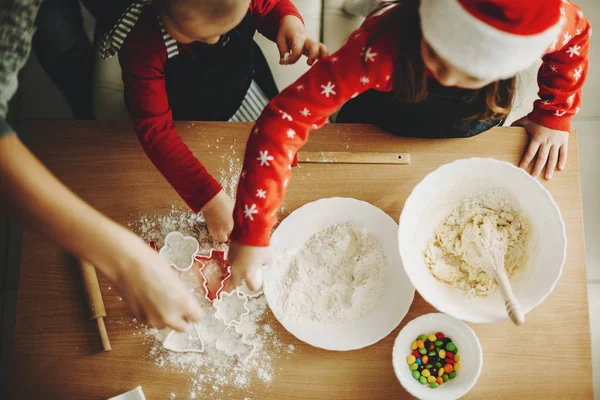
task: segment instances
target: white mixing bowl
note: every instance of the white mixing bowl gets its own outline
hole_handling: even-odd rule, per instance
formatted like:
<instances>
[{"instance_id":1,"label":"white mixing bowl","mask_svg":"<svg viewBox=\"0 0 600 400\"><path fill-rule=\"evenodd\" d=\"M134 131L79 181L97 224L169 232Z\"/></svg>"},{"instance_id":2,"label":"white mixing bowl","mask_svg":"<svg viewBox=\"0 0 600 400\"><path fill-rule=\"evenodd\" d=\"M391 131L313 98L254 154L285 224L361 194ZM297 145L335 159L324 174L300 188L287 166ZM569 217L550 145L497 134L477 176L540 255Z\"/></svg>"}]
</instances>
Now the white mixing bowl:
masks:
<instances>
[{"instance_id":1,"label":"white mixing bowl","mask_svg":"<svg viewBox=\"0 0 600 400\"><path fill-rule=\"evenodd\" d=\"M529 221L531 230L528 252L528 260L523 272L511 280L512 287L525 312L529 312L541 303L553 290L561 274L566 255L566 237L564 223L557 205L542 184L524 171L506 162L492 159L472 158L459 160L442 166L425 177L414 189L404 205L399 224L399 248L405 270L413 285L425 300L440 311L460 319L476 323L492 323L508 319L503 300L498 290L486 297L469 296L436 280L425 264L424 253L427 245L434 236L434 230L465 197L483 195L495 190L501 190L510 196L517 207Z\"/></svg>"}]
</instances>

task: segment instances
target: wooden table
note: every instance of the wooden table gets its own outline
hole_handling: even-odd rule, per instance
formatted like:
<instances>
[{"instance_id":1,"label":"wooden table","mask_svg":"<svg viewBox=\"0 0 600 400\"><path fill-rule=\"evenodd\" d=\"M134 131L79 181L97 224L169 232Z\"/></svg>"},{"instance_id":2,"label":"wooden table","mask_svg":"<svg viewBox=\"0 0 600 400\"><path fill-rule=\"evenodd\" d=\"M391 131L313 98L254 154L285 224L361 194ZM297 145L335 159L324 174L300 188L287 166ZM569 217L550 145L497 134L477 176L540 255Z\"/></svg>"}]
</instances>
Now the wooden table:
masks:
<instances>
[{"instance_id":1,"label":"wooden table","mask_svg":"<svg viewBox=\"0 0 600 400\"><path fill-rule=\"evenodd\" d=\"M76 268L67 262L67 256L48 239L29 230L24 236L16 328L12 393L15 399L106 399L141 384L149 399L167 399L175 387L179 398L187 398L189 377L154 367L145 355L146 349L132 329L120 322L129 314L114 290L107 291L108 280L101 276L100 280L108 313L107 324L113 348L111 353L99 354L99 342L94 324L88 321ZM542 305L528 315L526 324L518 329L507 322L493 325L472 325L480 339L484 353L484 365L480 379L467 398L592 398L592 382L590 338L577 142L574 133L571 137L568 167L545 186L552 192L565 220L569 246L564 272L555 290ZM394 138L368 126L330 125L313 135L305 151L392 151L411 153L411 165L376 166L320 164L303 166L295 174L286 201L287 212L316 199L332 196L346 196L368 201L397 220L404 202L415 184L436 167L459 158L474 156L489 156L517 164L526 144L526 136L521 129L498 128L474 138L438 141ZM79 195L108 216L125 225L133 221L140 212L168 211L172 204L184 205L147 159L131 130L130 122L32 122L20 129L31 129L36 137L33 150L54 173ZM409 397L396 379L391 364L391 350L398 331L407 321L434 310L417 294L409 313L399 328L382 341L363 350L341 353L323 351L298 342L286 332L284 337L302 350L291 358L276 361L275 369L281 369L269 389L257 384L253 389L252 399L395 399ZM231 144L241 154L251 126L243 124L183 122L177 125L179 134L212 172L223 166L222 155L230 151ZM246 395L232 389L230 398L242 398Z\"/></svg>"}]
</instances>

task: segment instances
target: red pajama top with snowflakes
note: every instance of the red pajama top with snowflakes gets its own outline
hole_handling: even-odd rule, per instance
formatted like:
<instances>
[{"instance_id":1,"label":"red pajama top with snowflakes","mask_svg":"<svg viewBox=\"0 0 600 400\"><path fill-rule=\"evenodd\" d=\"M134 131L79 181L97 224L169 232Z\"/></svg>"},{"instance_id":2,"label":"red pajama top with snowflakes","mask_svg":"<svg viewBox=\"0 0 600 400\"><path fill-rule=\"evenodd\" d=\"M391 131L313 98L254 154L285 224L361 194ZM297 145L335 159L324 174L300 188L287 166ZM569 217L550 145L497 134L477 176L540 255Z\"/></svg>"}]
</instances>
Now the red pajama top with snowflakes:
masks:
<instances>
[{"instance_id":1,"label":"red pajama top with snowflakes","mask_svg":"<svg viewBox=\"0 0 600 400\"><path fill-rule=\"evenodd\" d=\"M298 151L307 140L309 131L320 128L329 116L346 101L368 90L391 91L397 47L395 41L397 34L392 23L381 33L377 28L381 17L375 16L367 20L348 40L338 52L321 60L310 70L268 104L251 133L248 141L243 169L240 179L234 213L235 226L231 239L247 245L268 246L272 228L276 222L276 213L283 201L291 176L291 166ZM541 99L535 102L530 118L536 122L553 129L569 130L571 117L579 110L581 90L587 71L587 57L591 27L578 6L567 0L563 0L562 12L567 21L562 33L543 58L544 62L539 72L539 95Z\"/></svg>"},{"instance_id":2,"label":"red pajama top with snowflakes","mask_svg":"<svg viewBox=\"0 0 600 400\"><path fill-rule=\"evenodd\" d=\"M193 211L197 212L222 189L220 184L213 178L176 133L167 93L164 67L167 60L167 51L155 9L146 9L137 21L136 26L132 29L119 53L127 109L133 121L135 131L141 144L151 161ZM282 17L293 15L302 19L296 8L290 0L251 0L249 10L250 14L257 19L258 30L268 38L275 42ZM189 45L178 43L180 53L189 52Z\"/></svg>"}]
</instances>

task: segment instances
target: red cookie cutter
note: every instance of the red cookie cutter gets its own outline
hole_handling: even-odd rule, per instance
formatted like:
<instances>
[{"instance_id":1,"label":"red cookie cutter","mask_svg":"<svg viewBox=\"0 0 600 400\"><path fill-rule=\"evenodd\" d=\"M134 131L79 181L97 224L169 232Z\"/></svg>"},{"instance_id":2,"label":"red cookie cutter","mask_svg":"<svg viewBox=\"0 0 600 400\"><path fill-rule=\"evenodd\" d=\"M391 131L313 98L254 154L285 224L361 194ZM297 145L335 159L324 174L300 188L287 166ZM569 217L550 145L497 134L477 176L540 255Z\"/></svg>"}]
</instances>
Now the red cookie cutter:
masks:
<instances>
[{"instance_id":1,"label":"red cookie cutter","mask_svg":"<svg viewBox=\"0 0 600 400\"><path fill-rule=\"evenodd\" d=\"M210 256L195 255L195 261L200 264L198 271L203 281L203 285L205 292L205 298L211 303L218 298L220 294L224 289L225 283L231 276L231 266L225 258L225 252L223 251L211 249ZM213 261L217 266L217 270L211 272L209 276L207 269L209 261ZM217 276L213 276L212 272L216 272Z\"/></svg>"}]
</instances>

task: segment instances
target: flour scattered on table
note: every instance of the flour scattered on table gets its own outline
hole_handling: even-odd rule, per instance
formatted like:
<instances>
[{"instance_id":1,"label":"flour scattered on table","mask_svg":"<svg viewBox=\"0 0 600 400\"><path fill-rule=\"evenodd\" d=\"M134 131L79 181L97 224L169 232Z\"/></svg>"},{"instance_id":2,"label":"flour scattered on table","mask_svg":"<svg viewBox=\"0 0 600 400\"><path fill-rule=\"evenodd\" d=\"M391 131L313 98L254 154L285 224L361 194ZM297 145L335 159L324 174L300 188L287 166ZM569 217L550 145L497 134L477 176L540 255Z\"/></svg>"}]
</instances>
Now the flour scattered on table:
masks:
<instances>
[{"instance_id":1,"label":"flour scattered on table","mask_svg":"<svg viewBox=\"0 0 600 400\"><path fill-rule=\"evenodd\" d=\"M511 278L524 269L527 261L527 250L529 239L529 224L525 217L515 209L506 198L492 194L486 197L465 199L437 228L431 241L425 251L425 263L436 279L461 290L470 295L486 296L493 292L497 286L494 279L480 268L481 257L475 244L480 238L490 246L506 248L504 263L507 276Z\"/></svg>"},{"instance_id":2,"label":"flour scattered on table","mask_svg":"<svg viewBox=\"0 0 600 400\"><path fill-rule=\"evenodd\" d=\"M267 311L267 304L264 296L249 298L246 306L249 311L240 324L233 324L231 329L236 333L227 338L232 340L244 337L241 343L224 343L232 348L231 356L217 349L217 341L224 335L226 327L221 320L215 318L216 309L205 297L201 276L195 267L188 271L178 273L182 280L196 296L204 312L205 318L196 325L198 335L202 340L205 350L201 353L179 353L166 350L163 346L163 342L169 333L169 329L159 330L135 324L149 348L148 356L157 368L189 376L189 386L185 392L178 392L172 388L172 398L195 399L211 398L215 400L236 398L239 390L254 397L254 390L270 385L276 378L277 372L272 363L277 358L289 358L294 351L290 351L290 344L283 341L281 335L274 327L275 320L271 313ZM211 249L227 250L227 245L213 243L208 235L203 218L190 212L185 212L173 207L167 214L144 215L135 223L131 225L132 229L148 242L152 242L158 250L164 243L164 238L170 231L178 231L187 236L195 237L200 244L199 255L209 255ZM243 352L252 348L251 356ZM246 359L244 364L240 358Z\"/></svg>"},{"instance_id":3,"label":"flour scattered on table","mask_svg":"<svg viewBox=\"0 0 600 400\"><path fill-rule=\"evenodd\" d=\"M301 249L285 250L286 255L278 262L278 267L286 269L280 282L274 283L275 303L271 306L282 311L284 317L297 320L303 317L323 323L341 323L356 319L368 313L377 303L383 290L386 271L386 260L383 248L375 236L354 222L349 222L332 226L312 236Z\"/></svg>"}]
</instances>

